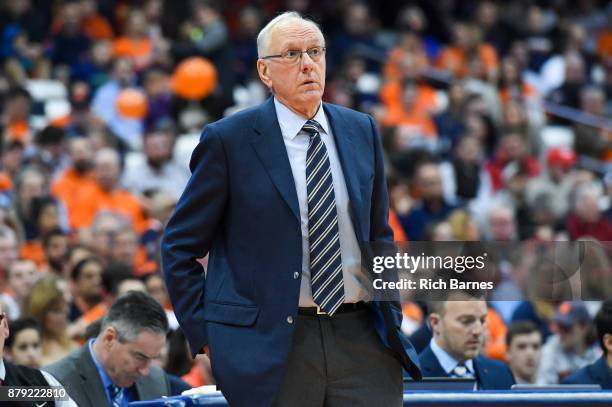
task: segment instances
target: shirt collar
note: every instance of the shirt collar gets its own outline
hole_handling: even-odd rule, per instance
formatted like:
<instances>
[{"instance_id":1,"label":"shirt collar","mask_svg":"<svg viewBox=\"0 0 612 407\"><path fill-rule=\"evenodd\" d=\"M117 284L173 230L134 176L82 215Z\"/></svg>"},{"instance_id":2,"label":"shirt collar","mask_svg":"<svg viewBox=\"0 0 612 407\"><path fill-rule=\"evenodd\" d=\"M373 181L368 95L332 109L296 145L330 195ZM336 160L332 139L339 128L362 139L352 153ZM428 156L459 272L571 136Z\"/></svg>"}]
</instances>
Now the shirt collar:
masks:
<instances>
[{"instance_id":1,"label":"shirt collar","mask_svg":"<svg viewBox=\"0 0 612 407\"><path fill-rule=\"evenodd\" d=\"M430 347L435 356L442 367L447 374L451 374L455 367L461 363L453 357L439 346L433 337L430 342ZM465 366L466 366L470 373L474 374L473 362L472 358L464 362Z\"/></svg>"},{"instance_id":2,"label":"shirt collar","mask_svg":"<svg viewBox=\"0 0 612 407\"><path fill-rule=\"evenodd\" d=\"M108 393L108 389L109 385L113 384L112 381L101 364L97 359L94 352L93 347L93 343L95 340L95 338L91 338L88 342L88 346L90 354L97 369L99 375L102 381L103 386L106 393Z\"/></svg>"},{"instance_id":3,"label":"shirt collar","mask_svg":"<svg viewBox=\"0 0 612 407\"><path fill-rule=\"evenodd\" d=\"M0 380L5 380L6 372L6 370L3 358L0 358Z\"/></svg>"},{"instance_id":4,"label":"shirt collar","mask_svg":"<svg viewBox=\"0 0 612 407\"><path fill-rule=\"evenodd\" d=\"M307 120L294 112L275 98L274 97L274 102L279 123L283 136L291 140L295 138L299 133ZM321 101L321 104L315 115L312 119L318 122L322 128L324 134L330 134L329 130L329 126Z\"/></svg>"}]
</instances>

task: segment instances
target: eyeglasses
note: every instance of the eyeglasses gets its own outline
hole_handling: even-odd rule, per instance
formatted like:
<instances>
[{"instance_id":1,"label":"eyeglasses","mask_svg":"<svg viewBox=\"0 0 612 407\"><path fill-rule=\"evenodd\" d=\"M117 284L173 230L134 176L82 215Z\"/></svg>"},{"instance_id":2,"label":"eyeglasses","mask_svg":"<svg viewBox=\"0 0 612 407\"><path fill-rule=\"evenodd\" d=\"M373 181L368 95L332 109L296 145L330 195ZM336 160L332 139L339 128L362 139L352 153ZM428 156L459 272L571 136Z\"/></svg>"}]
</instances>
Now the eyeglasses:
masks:
<instances>
[{"instance_id":1,"label":"eyeglasses","mask_svg":"<svg viewBox=\"0 0 612 407\"><path fill-rule=\"evenodd\" d=\"M294 64L298 62L302 58L302 54L305 53L315 62L317 62L325 55L326 47L315 46L304 51L298 50L287 50L279 54L265 56L260 58L263 59L281 58L281 60L287 63Z\"/></svg>"}]
</instances>

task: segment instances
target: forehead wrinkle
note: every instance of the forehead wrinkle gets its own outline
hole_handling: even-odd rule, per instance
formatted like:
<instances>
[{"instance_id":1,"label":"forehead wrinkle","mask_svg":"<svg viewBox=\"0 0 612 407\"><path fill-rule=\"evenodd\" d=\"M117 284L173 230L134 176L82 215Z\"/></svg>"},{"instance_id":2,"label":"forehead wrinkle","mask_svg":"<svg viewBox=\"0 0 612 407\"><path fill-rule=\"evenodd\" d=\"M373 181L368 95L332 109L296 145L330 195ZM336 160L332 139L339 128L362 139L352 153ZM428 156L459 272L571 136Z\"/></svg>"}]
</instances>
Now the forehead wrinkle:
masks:
<instances>
[{"instance_id":1,"label":"forehead wrinkle","mask_svg":"<svg viewBox=\"0 0 612 407\"><path fill-rule=\"evenodd\" d=\"M300 21L300 23L296 25L288 25L289 22L275 26L270 34L270 40L269 48L274 48L279 46L291 48L295 48L302 44L307 43L312 40L316 40L318 45L324 46L324 39L322 33L314 26L310 23Z\"/></svg>"}]
</instances>

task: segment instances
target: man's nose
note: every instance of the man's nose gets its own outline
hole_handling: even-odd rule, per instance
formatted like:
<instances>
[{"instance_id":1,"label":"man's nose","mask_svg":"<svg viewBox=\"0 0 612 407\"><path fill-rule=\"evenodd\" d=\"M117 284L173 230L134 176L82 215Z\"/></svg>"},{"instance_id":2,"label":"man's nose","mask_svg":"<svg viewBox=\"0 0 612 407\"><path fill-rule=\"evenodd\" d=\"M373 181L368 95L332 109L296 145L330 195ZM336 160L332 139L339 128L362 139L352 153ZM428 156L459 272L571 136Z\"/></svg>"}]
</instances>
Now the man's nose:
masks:
<instances>
[{"instance_id":1,"label":"man's nose","mask_svg":"<svg viewBox=\"0 0 612 407\"><path fill-rule=\"evenodd\" d=\"M301 55L300 62L302 70L303 71L307 71L305 72L312 70L314 66L314 62L312 58L309 56L307 52L303 52Z\"/></svg>"}]
</instances>

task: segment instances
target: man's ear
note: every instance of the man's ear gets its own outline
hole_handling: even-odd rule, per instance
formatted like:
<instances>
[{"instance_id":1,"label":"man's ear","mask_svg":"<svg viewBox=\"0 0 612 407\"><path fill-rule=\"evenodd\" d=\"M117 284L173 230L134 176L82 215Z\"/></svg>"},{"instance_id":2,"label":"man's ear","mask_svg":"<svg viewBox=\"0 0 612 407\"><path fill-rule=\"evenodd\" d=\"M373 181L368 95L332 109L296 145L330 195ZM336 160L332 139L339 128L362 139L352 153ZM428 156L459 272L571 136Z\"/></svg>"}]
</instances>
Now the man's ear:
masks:
<instances>
[{"instance_id":1,"label":"man's ear","mask_svg":"<svg viewBox=\"0 0 612 407\"><path fill-rule=\"evenodd\" d=\"M257 62L257 69L260 79L268 89L272 89L272 81L271 79L268 65L266 61L262 59L258 59Z\"/></svg>"},{"instance_id":2,"label":"man's ear","mask_svg":"<svg viewBox=\"0 0 612 407\"><path fill-rule=\"evenodd\" d=\"M438 326L440 322L441 318L440 314L436 313L430 313L427 320L429 324L432 334L438 331Z\"/></svg>"},{"instance_id":3,"label":"man's ear","mask_svg":"<svg viewBox=\"0 0 612 407\"><path fill-rule=\"evenodd\" d=\"M102 335L102 341L104 345L106 348L110 347L114 340L118 340L118 334L115 328L111 326L107 326Z\"/></svg>"}]
</instances>

